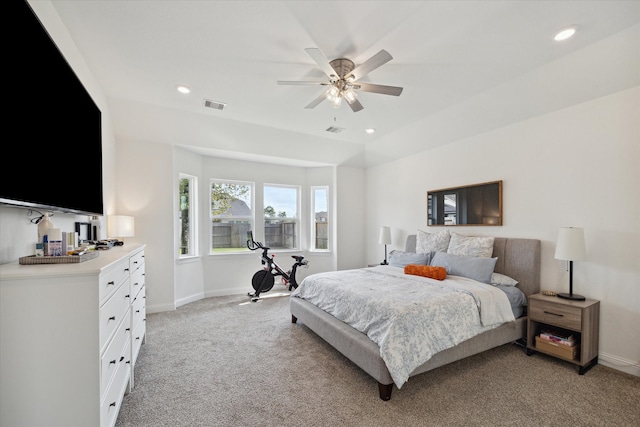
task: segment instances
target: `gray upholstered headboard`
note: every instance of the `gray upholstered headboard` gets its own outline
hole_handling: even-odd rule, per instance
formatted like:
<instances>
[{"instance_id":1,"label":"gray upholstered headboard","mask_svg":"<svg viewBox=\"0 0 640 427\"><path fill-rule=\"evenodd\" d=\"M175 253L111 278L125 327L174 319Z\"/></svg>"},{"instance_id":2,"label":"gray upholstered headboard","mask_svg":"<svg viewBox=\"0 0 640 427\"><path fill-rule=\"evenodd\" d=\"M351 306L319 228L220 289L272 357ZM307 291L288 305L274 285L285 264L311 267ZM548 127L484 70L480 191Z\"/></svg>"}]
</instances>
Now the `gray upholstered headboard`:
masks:
<instances>
[{"instance_id":1,"label":"gray upholstered headboard","mask_svg":"<svg viewBox=\"0 0 640 427\"><path fill-rule=\"evenodd\" d=\"M540 292L540 260L541 244L540 240L535 239L513 238L506 238L496 237L494 242L493 257L498 258L495 268L495 272L504 274L515 279L520 283L516 286L520 289L528 296ZM416 246L416 234L407 236L405 248L405 252L415 252Z\"/></svg>"}]
</instances>

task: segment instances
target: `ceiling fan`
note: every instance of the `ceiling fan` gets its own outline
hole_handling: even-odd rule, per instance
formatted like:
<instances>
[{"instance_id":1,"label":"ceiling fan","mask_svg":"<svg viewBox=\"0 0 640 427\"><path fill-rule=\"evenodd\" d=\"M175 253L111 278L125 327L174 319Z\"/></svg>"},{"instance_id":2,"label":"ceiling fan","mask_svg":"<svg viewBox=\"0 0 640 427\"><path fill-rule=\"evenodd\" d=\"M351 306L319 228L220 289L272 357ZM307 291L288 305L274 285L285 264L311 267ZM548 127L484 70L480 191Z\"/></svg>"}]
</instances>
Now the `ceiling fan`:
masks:
<instances>
[{"instance_id":1,"label":"ceiling fan","mask_svg":"<svg viewBox=\"0 0 640 427\"><path fill-rule=\"evenodd\" d=\"M381 50L363 63L356 67L353 61L345 58L341 58L329 61L319 48L306 48L305 50L327 76L329 80L315 81L277 81L281 85L315 85L330 86L324 92L305 107L307 109L312 109L326 99L336 108L339 108L344 98L354 113L364 108L358 99L357 91L361 91L389 95L398 96L403 92L403 87L389 86L361 82L357 80L394 58L387 51Z\"/></svg>"}]
</instances>

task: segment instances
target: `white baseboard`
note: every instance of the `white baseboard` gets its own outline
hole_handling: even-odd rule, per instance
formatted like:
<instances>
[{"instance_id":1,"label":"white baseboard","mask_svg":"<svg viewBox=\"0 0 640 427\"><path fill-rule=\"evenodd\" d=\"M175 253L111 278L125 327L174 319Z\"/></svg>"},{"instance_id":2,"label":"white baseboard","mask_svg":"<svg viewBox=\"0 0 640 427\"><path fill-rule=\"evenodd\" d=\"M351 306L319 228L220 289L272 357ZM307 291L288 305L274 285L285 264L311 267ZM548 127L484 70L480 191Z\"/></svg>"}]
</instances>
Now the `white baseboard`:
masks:
<instances>
[{"instance_id":1,"label":"white baseboard","mask_svg":"<svg viewBox=\"0 0 640 427\"><path fill-rule=\"evenodd\" d=\"M192 302L194 302L205 298L205 296L204 292L202 292L183 298L182 298L176 301L176 308Z\"/></svg>"},{"instance_id":2,"label":"white baseboard","mask_svg":"<svg viewBox=\"0 0 640 427\"><path fill-rule=\"evenodd\" d=\"M165 305L146 306L146 314L163 312L169 311L173 311L176 309L176 305L165 304Z\"/></svg>"},{"instance_id":3,"label":"white baseboard","mask_svg":"<svg viewBox=\"0 0 640 427\"><path fill-rule=\"evenodd\" d=\"M640 363L629 360L624 359L610 354L603 353L599 353L598 358L598 363L613 369L621 371L635 376L640 377Z\"/></svg>"}]
</instances>

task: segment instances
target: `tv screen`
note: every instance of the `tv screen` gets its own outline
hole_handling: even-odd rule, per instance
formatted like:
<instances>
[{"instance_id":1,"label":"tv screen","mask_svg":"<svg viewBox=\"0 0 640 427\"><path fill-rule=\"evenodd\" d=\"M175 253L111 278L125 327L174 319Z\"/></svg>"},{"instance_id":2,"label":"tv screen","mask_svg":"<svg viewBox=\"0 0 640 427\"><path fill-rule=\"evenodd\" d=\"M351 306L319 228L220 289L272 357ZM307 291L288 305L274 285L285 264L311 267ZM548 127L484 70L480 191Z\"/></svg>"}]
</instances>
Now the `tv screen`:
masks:
<instances>
[{"instance_id":1,"label":"tv screen","mask_svg":"<svg viewBox=\"0 0 640 427\"><path fill-rule=\"evenodd\" d=\"M9 61L6 68L8 96L4 96L6 134L14 137L5 137L0 175L0 203L76 214L103 215L101 112L27 2L22 0L10 2L16 12L9 15L12 26L11 37L5 40L5 57Z\"/></svg>"}]
</instances>

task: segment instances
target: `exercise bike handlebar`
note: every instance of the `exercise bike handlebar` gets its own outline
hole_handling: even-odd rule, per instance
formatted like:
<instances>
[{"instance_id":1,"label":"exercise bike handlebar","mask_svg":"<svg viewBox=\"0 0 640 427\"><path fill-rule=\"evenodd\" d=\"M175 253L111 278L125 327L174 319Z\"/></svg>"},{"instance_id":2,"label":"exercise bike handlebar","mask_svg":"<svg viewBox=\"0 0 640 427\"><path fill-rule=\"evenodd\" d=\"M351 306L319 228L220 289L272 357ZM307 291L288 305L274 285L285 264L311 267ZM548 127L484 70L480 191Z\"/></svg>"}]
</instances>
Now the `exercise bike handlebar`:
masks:
<instances>
[{"instance_id":1,"label":"exercise bike handlebar","mask_svg":"<svg viewBox=\"0 0 640 427\"><path fill-rule=\"evenodd\" d=\"M247 248L253 251L259 249L267 250L271 248L263 246L261 242L256 242L253 238L252 232L251 231L247 232Z\"/></svg>"}]
</instances>

